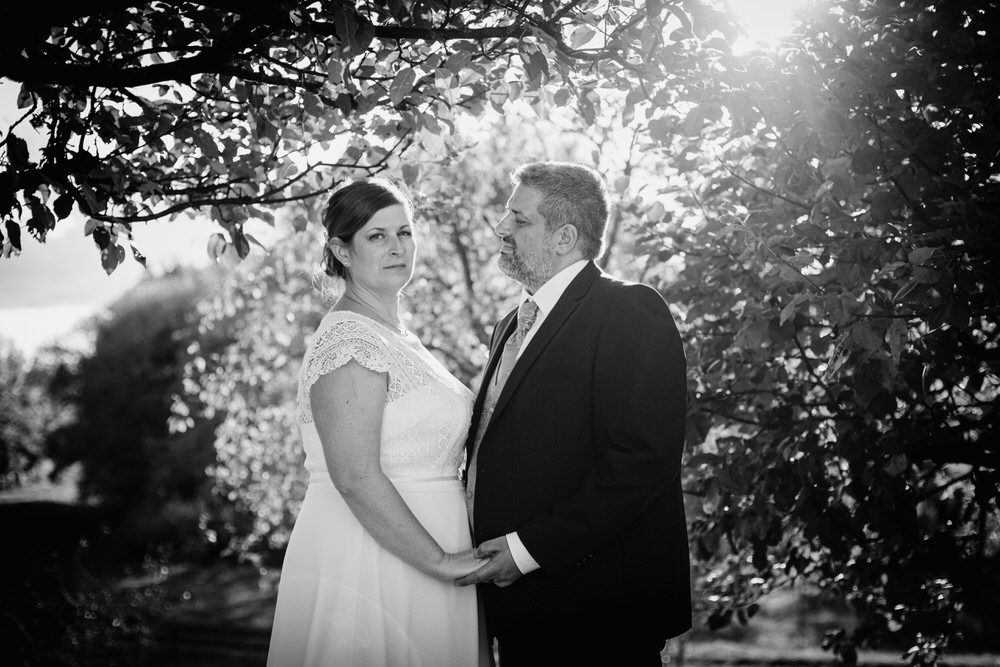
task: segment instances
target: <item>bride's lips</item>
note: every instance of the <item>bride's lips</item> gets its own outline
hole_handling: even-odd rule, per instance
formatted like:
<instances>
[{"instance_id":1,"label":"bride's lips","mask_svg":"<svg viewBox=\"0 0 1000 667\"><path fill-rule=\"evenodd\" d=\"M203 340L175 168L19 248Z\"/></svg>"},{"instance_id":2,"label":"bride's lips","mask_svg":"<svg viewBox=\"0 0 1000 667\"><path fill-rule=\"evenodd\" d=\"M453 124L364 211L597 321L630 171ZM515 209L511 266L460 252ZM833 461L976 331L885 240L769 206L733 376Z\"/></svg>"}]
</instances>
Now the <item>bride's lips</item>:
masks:
<instances>
[{"instance_id":1,"label":"bride's lips","mask_svg":"<svg viewBox=\"0 0 1000 667\"><path fill-rule=\"evenodd\" d=\"M387 269L404 269L408 268L406 264L394 264L384 267Z\"/></svg>"}]
</instances>

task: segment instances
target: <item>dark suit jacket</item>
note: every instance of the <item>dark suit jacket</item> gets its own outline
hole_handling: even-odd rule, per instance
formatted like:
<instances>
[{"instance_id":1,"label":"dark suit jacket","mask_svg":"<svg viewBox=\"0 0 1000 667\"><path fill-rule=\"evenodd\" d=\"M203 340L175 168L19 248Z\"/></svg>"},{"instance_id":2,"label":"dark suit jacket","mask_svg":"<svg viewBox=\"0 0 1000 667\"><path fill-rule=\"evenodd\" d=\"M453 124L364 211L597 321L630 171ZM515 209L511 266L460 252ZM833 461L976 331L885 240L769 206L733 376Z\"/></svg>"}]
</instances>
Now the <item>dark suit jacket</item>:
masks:
<instances>
[{"instance_id":1,"label":"dark suit jacket","mask_svg":"<svg viewBox=\"0 0 1000 667\"><path fill-rule=\"evenodd\" d=\"M686 413L686 373L683 349L674 321L662 297L649 286L615 280L590 262L571 283L526 347L503 388L478 454L474 525L476 544L515 531L541 568L505 588L481 586L491 631L500 636L526 622L532 626L575 617L624 623L644 622L665 638L683 633L691 624L689 551L681 489L681 465ZM517 324L515 310L500 321L494 330L483 388L494 374L503 344ZM477 432L485 390L478 392L468 446Z\"/></svg>"}]
</instances>

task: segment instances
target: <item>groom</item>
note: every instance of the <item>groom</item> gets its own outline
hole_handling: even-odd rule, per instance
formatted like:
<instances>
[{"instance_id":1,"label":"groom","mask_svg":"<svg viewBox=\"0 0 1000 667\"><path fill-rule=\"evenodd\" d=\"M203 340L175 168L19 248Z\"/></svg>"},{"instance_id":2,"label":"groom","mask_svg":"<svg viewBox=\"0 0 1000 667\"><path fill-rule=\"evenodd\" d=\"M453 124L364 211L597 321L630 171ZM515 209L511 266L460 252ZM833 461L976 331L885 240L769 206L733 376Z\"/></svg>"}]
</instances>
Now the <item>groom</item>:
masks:
<instances>
[{"instance_id":1,"label":"groom","mask_svg":"<svg viewBox=\"0 0 1000 667\"><path fill-rule=\"evenodd\" d=\"M522 306L499 321L494 330L489 359L475 407L468 445L467 499L479 554L492 558L483 568L457 581L458 585L480 584L489 630L498 640L502 667L596 664L659 667L665 640L689 629L691 621L689 556L680 477L686 406L685 358L678 332L664 299L648 286L620 281L602 272L594 262L601 254L608 213L605 186L592 170L576 164L547 162L524 165L511 175L515 188L495 233L503 240L497 265L522 286Z\"/></svg>"}]
</instances>

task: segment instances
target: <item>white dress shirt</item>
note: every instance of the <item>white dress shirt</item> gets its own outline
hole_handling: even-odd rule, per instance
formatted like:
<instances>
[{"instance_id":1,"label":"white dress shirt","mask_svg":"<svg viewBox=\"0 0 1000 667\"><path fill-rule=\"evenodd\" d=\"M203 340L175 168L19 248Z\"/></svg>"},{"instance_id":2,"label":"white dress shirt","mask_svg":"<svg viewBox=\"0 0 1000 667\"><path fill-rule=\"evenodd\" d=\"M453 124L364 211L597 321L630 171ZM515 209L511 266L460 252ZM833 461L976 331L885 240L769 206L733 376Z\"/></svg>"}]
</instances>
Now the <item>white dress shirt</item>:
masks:
<instances>
[{"instance_id":1,"label":"white dress shirt","mask_svg":"<svg viewBox=\"0 0 1000 667\"><path fill-rule=\"evenodd\" d=\"M588 263L586 260L580 260L566 267L550 279L532 295L523 289L519 304L528 298L532 298L538 308L536 319L526 335L518 351L518 359L530 343L541 324L552 310L570 283ZM523 575L540 568L540 566L526 549L516 533L512 532L506 535L508 546L515 563Z\"/></svg>"}]
</instances>

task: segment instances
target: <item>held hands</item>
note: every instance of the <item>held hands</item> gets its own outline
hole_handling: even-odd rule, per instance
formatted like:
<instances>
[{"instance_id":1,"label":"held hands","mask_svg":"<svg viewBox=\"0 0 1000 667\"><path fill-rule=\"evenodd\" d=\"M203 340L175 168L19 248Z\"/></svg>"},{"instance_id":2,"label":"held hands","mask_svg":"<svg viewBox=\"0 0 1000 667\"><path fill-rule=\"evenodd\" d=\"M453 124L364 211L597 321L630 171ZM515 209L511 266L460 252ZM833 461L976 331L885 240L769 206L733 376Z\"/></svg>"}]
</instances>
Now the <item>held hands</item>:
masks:
<instances>
[{"instance_id":1,"label":"held hands","mask_svg":"<svg viewBox=\"0 0 1000 667\"><path fill-rule=\"evenodd\" d=\"M488 561L488 557L477 555L477 549L468 549L464 551L453 553L445 553L434 573L437 578L447 582L453 582L458 578L469 574L484 566Z\"/></svg>"},{"instance_id":2,"label":"held hands","mask_svg":"<svg viewBox=\"0 0 1000 667\"><path fill-rule=\"evenodd\" d=\"M480 583L493 583L500 587L507 587L523 576L513 559L505 535L482 543L475 551L476 556L488 559L483 566L471 573L461 577L455 581L455 586L465 586Z\"/></svg>"}]
</instances>

